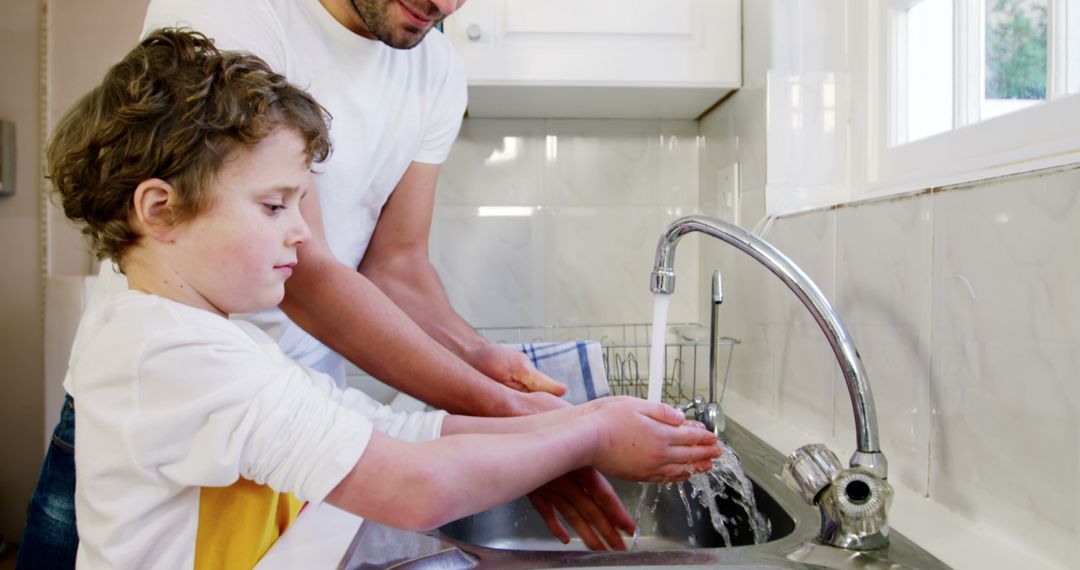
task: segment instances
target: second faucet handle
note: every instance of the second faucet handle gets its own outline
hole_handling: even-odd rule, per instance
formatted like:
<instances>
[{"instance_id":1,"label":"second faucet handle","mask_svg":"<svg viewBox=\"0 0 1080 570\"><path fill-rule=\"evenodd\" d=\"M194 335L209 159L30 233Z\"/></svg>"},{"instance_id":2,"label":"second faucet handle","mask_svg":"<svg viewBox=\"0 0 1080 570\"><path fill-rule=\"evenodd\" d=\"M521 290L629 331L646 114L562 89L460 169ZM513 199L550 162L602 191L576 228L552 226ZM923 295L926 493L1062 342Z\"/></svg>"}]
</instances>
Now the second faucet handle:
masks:
<instances>
[{"instance_id":1,"label":"second faucet handle","mask_svg":"<svg viewBox=\"0 0 1080 570\"><path fill-rule=\"evenodd\" d=\"M836 455L823 444L810 444L799 448L790 455L782 470L782 478L789 487L800 494L808 504L817 505L822 491L831 485L833 478L843 467Z\"/></svg>"}]
</instances>

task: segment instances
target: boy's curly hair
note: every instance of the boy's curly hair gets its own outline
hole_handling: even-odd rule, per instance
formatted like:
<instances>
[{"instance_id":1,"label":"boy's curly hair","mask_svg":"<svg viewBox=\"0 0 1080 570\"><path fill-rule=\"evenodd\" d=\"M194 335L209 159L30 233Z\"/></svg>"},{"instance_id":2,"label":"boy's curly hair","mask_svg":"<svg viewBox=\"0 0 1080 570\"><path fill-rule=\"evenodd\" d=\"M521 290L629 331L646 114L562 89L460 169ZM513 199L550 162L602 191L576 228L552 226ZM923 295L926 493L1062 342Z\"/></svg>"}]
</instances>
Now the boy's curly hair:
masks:
<instances>
[{"instance_id":1,"label":"boy's curly hair","mask_svg":"<svg viewBox=\"0 0 1080 570\"><path fill-rule=\"evenodd\" d=\"M181 199L168 216L170 223L184 222L213 204L208 185L233 151L255 145L279 126L296 131L304 139L309 162L322 162L329 154L328 114L310 95L293 86L255 55L217 50L209 38L190 30L167 28L153 32L107 73L103 81L67 112L56 127L47 150L48 173L68 218L85 224L84 230L95 256L117 260L139 237L129 220L134 190L144 179L161 178L175 187Z\"/></svg>"}]
</instances>

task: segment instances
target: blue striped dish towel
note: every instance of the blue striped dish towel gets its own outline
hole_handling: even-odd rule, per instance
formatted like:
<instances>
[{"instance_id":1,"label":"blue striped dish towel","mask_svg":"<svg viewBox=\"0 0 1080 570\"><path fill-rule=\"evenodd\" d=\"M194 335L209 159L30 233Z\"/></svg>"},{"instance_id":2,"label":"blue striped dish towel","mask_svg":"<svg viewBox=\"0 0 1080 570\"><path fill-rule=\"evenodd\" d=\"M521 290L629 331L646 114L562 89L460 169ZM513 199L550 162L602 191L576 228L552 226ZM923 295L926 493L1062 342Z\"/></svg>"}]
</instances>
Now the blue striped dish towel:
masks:
<instances>
[{"instance_id":1,"label":"blue striped dish towel","mask_svg":"<svg viewBox=\"0 0 1080 570\"><path fill-rule=\"evenodd\" d=\"M580 404L596 398L610 395L610 389L604 365L602 345L596 341L573 341L569 342L548 342L506 345L526 354L537 369L567 386L567 392L562 398L573 404Z\"/></svg>"}]
</instances>

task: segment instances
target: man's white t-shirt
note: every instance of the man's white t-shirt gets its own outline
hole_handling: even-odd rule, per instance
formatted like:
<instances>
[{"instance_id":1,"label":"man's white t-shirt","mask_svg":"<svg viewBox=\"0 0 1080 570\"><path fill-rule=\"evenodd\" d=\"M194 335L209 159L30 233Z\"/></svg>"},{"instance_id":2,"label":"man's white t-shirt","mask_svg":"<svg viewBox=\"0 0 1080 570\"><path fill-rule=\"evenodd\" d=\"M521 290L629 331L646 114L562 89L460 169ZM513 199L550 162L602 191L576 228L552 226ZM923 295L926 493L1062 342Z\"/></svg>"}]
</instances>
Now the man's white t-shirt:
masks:
<instances>
[{"instance_id":1,"label":"man's white t-shirt","mask_svg":"<svg viewBox=\"0 0 1080 570\"><path fill-rule=\"evenodd\" d=\"M309 91L330 113L333 151L328 161L315 166L323 225L330 248L339 261L352 268L360 266L384 204L412 161L436 164L444 162L462 123L467 98L464 68L460 58L443 34L434 30L415 48L403 51L357 35L338 23L317 0L151 0L144 23L144 34L159 27L184 26L205 33L221 49L243 50L259 56L294 84ZM340 385L344 376L341 358L293 323L277 308L242 317L269 333L290 357L334 376ZM124 278L106 262L101 273L104 289L123 289L114 282Z\"/></svg>"},{"instance_id":2,"label":"man's white t-shirt","mask_svg":"<svg viewBox=\"0 0 1080 570\"><path fill-rule=\"evenodd\" d=\"M83 315L73 346L66 383L77 403L76 505L79 539L78 568L118 567L122 568L191 567L200 545L196 538L206 516L213 516L200 496L202 489L230 487L242 478L317 504L353 469L375 429L408 441L426 441L439 437L445 412L398 413L353 389L338 389L331 378L289 360L271 338L249 323L225 319L206 311L136 291L124 291L106 299Z\"/></svg>"}]
</instances>

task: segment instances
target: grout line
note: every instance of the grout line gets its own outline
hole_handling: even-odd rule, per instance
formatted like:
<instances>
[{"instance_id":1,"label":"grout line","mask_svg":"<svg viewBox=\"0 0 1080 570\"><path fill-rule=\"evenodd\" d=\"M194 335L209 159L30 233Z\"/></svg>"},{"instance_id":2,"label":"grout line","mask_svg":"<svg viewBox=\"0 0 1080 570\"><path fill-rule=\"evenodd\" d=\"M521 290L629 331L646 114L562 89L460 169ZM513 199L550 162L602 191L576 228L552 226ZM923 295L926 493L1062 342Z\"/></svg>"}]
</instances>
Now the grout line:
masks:
<instances>
[{"instance_id":1,"label":"grout line","mask_svg":"<svg viewBox=\"0 0 1080 570\"><path fill-rule=\"evenodd\" d=\"M930 218L930 261L928 274L929 286L928 330L927 379L927 436L925 486L925 496L930 499L931 493L931 464L935 439L934 419L935 401L933 388L934 384L934 311L935 300L934 287L935 248L937 233L936 228L938 224L935 208L936 204L936 195L932 193L927 196Z\"/></svg>"}]
</instances>

